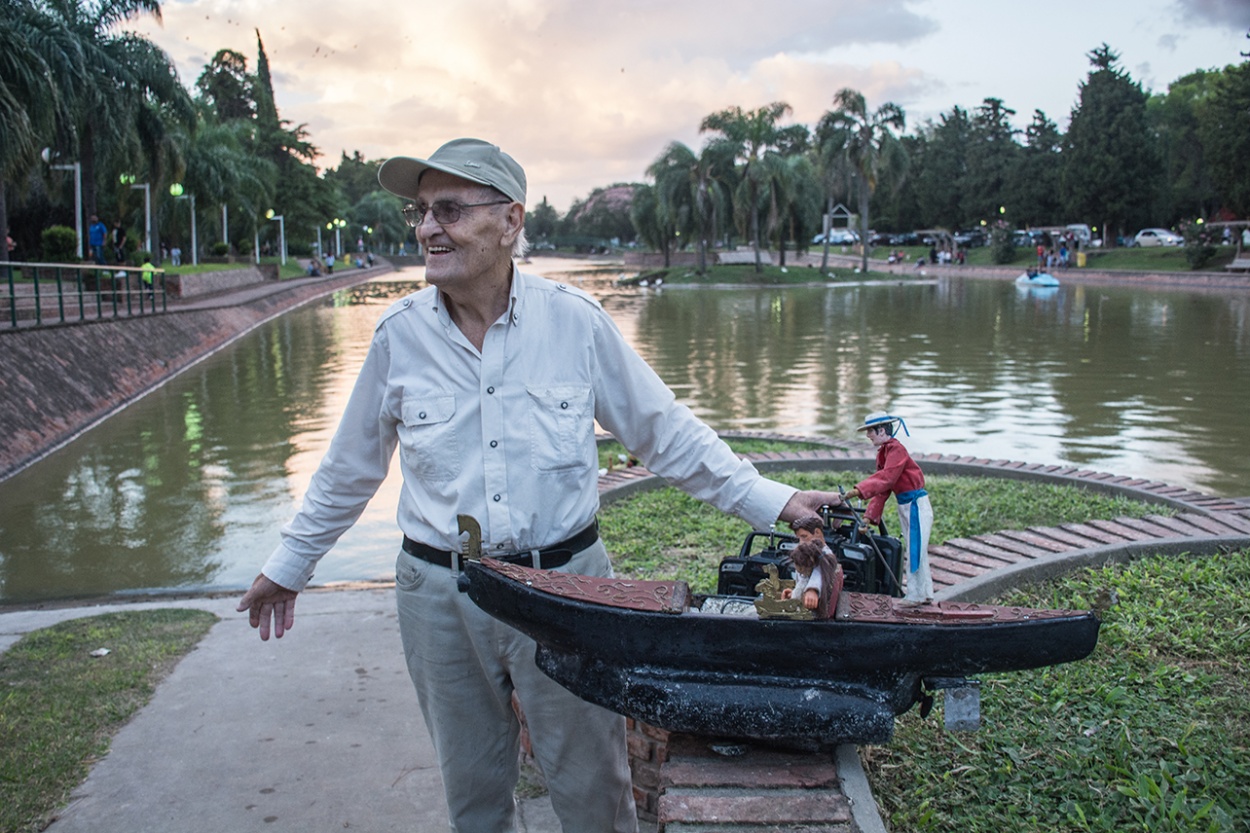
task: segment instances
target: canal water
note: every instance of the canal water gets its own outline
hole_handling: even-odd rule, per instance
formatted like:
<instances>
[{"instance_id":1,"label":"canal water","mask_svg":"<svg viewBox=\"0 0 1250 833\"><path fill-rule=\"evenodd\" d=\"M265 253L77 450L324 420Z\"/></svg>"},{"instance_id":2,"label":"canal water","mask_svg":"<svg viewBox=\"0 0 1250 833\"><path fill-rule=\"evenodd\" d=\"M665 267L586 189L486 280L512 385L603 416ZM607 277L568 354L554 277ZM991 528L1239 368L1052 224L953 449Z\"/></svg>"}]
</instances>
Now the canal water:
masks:
<instances>
[{"instance_id":1,"label":"canal water","mask_svg":"<svg viewBox=\"0 0 1250 833\"><path fill-rule=\"evenodd\" d=\"M784 431L837 438L851 436L868 412L887 409L907 419L910 449L1084 467L1155 479L1229 496L1250 495L1250 295L1068 286L1042 291L986 280L943 280L927 285L761 288L627 288L615 286L621 271L590 268L571 260L536 260L532 269L584 288L601 300L628 339L696 413L716 428ZM419 287L420 271L412 269L334 296L271 321L32 467L0 483L0 604L171 589L245 588L276 543L278 528L293 514L334 429L380 313L395 299ZM390 578L399 540L394 520L399 472L394 472L359 522L320 564L315 582Z\"/></svg>"}]
</instances>

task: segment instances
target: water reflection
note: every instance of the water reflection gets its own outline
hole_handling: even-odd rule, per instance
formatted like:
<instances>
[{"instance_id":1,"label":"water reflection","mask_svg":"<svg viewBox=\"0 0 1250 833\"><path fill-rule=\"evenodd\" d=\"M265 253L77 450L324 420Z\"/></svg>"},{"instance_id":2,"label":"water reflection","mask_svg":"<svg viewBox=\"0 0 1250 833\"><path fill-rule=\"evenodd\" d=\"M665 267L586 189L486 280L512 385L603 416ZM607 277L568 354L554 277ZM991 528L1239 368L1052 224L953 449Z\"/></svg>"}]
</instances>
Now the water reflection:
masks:
<instances>
[{"instance_id":1,"label":"water reflection","mask_svg":"<svg viewBox=\"0 0 1250 833\"><path fill-rule=\"evenodd\" d=\"M1236 495L1250 494L1250 394L1250 298L1065 286L1047 295L992 282L954 281L922 286L638 290L615 287L616 272L573 271L568 262L547 261L535 265L598 296L628 338L696 413L717 427L779 430L849 437L869 411L888 408L907 417L913 450L1079 465ZM277 540L277 528L291 516L328 442L382 309L417 286L405 276L348 290L266 325L25 472L0 484L0 601L20 601L170 587L244 587ZM394 514L398 485L397 472L318 570L317 582L389 577L397 543Z\"/></svg>"}]
</instances>

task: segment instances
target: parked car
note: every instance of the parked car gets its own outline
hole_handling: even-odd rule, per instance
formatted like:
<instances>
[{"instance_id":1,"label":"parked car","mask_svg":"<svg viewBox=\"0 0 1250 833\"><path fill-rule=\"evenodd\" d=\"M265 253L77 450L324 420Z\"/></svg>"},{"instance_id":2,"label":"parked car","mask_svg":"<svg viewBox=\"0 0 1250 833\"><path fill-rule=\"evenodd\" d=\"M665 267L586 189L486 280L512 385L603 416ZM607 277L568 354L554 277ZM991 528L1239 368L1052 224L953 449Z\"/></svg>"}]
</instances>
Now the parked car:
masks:
<instances>
[{"instance_id":1,"label":"parked car","mask_svg":"<svg viewBox=\"0 0 1250 833\"><path fill-rule=\"evenodd\" d=\"M920 245L920 239L918 235L912 232L893 235L890 241L891 245L902 246L911 246Z\"/></svg>"},{"instance_id":2,"label":"parked car","mask_svg":"<svg viewBox=\"0 0 1250 833\"><path fill-rule=\"evenodd\" d=\"M953 237L955 243L964 248L973 248L985 245L987 241L986 235L979 230L957 231Z\"/></svg>"},{"instance_id":3,"label":"parked car","mask_svg":"<svg viewBox=\"0 0 1250 833\"><path fill-rule=\"evenodd\" d=\"M842 229L834 229L829 232L829 245L852 245L858 243L859 239L858 234L854 231ZM825 242L825 234L817 234L812 241L812 245L823 245Z\"/></svg>"},{"instance_id":4,"label":"parked car","mask_svg":"<svg viewBox=\"0 0 1250 833\"><path fill-rule=\"evenodd\" d=\"M1147 228L1139 231L1133 239L1131 245L1137 247L1178 246L1183 243L1183 238L1167 229L1159 228Z\"/></svg>"}]
</instances>

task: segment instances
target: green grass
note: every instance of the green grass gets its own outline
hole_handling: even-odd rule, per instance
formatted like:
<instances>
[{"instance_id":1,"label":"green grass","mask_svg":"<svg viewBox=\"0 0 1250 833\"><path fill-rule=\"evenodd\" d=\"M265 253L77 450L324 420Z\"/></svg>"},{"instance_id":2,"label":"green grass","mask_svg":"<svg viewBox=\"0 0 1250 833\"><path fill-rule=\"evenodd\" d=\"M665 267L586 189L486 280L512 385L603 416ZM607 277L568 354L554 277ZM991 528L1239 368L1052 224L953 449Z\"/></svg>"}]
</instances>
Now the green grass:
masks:
<instances>
[{"instance_id":1,"label":"green grass","mask_svg":"<svg viewBox=\"0 0 1250 833\"><path fill-rule=\"evenodd\" d=\"M800 441L757 439L752 438L746 439L731 438L726 441L733 450L739 454L816 450L828 450L832 447L828 444ZM610 462L613 468L618 468L623 465L620 456L626 453L624 447L618 442L613 440L602 442L598 446L600 468L607 468Z\"/></svg>"},{"instance_id":2,"label":"green grass","mask_svg":"<svg viewBox=\"0 0 1250 833\"><path fill-rule=\"evenodd\" d=\"M668 487L633 495L605 506L600 514L601 532L619 574L638 579L684 579L695 593L714 593L720 559L737 551L750 529L748 524L696 500L674 488ZM1150 514L1173 514L1168 508L1127 498L1102 495L1073 486L1041 484L993 478L934 476L926 478L935 518L930 540L937 542L1003 530L1125 516L1138 517ZM855 471L769 473L772 478L803 489L846 490L872 472L867 468ZM892 497L882 515L889 530L897 534L897 518Z\"/></svg>"},{"instance_id":3,"label":"green grass","mask_svg":"<svg viewBox=\"0 0 1250 833\"><path fill-rule=\"evenodd\" d=\"M18 833L43 830L86 775L91 764L107 752L113 734L150 700L156 686L218 619L213 614L197 610L167 609L123 612L71 620L27 635L0 656L0 813L0 830ZM89 652L108 647L110 654L93 658Z\"/></svg>"},{"instance_id":4,"label":"green grass","mask_svg":"<svg viewBox=\"0 0 1250 833\"><path fill-rule=\"evenodd\" d=\"M1250 829L1250 703L1245 683L1250 667L1250 550L1217 557L1161 556L1126 564L1079 571L1055 582L1009 595L1002 603L1089 609L1097 597L1113 593L1118 602L1104 612L1098 647L1089 659L1068 665L982 678L982 728L975 734L945 732L937 709L924 721L913 710L898 719L895 737L888 745L861 749L874 795L893 833L954 830L1035 833L1108 833L1124 831L1233 833Z\"/></svg>"},{"instance_id":5,"label":"green grass","mask_svg":"<svg viewBox=\"0 0 1250 833\"><path fill-rule=\"evenodd\" d=\"M875 272L857 273L853 268L838 266L831 268L829 276L822 274L817 266L796 265L791 264L786 267L766 265L757 273L752 265L709 265L708 271L702 275L697 274L695 266L683 266L664 269L650 269L623 283L633 283L643 279L651 281L661 277L667 284L728 284L789 285L835 281L847 282L876 279L899 280L901 276Z\"/></svg>"}]
</instances>

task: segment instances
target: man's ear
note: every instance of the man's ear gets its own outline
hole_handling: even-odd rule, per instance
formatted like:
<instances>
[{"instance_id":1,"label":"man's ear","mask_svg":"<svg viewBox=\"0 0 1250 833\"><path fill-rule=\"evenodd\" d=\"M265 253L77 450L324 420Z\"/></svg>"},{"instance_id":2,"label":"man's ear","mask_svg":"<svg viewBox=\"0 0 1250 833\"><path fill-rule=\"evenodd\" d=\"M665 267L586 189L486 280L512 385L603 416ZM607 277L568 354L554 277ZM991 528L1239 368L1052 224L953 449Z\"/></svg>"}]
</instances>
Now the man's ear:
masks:
<instances>
[{"instance_id":1,"label":"man's ear","mask_svg":"<svg viewBox=\"0 0 1250 833\"><path fill-rule=\"evenodd\" d=\"M525 207L520 203L514 202L508 206L505 217L506 223L505 233L501 241L506 248L511 248L517 237L523 229L525 218Z\"/></svg>"}]
</instances>

